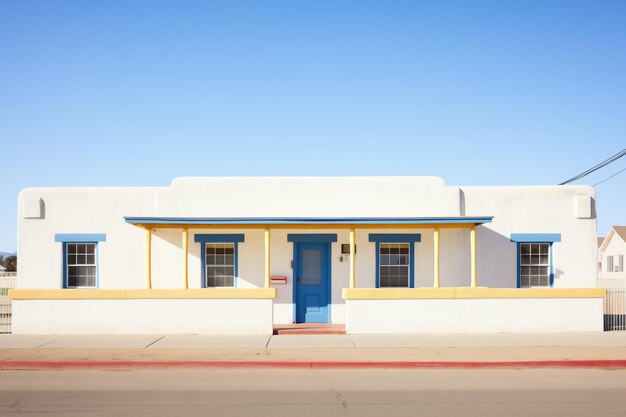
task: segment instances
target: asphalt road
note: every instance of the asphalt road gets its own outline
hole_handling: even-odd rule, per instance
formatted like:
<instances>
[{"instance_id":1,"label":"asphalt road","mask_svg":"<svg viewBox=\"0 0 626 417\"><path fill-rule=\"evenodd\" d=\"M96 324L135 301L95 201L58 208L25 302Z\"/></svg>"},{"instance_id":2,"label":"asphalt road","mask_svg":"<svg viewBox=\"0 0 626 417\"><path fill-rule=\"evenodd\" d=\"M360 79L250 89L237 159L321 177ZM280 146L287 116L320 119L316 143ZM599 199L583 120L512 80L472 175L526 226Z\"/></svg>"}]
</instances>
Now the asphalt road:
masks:
<instances>
[{"instance_id":1,"label":"asphalt road","mask_svg":"<svg viewBox=\"0 0 626 417\"><path fill-rule=\"evenodd\" d=\"M7 416L186 416L273 416L319 417L342 416L481 416L533 416L626 416L626 370L551 369L545 370L423 370L211 370L187 371L0 371L0 416Z\"/></svg>"}]
</instances>

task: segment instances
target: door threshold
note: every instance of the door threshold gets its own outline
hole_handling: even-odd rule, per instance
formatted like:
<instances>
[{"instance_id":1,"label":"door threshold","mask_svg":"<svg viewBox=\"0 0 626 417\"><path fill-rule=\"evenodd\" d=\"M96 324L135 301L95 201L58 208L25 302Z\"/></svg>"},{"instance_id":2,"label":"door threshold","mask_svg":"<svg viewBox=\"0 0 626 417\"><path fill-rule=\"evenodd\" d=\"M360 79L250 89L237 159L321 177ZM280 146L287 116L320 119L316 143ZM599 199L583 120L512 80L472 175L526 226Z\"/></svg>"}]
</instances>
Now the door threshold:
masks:
<instances>
[{"instance_id":1,"label":"door threshold","mask_svg":"<svg viewBox=\"0 0 626 417\"><path fill-rule=\"evenodd\" d=\"M273 327L273 335L324 335L337 334L339 335L346 334L345 325L341 324L315 323L297 323L293 324L275 324Z\"/></svg>"}]
</instances>

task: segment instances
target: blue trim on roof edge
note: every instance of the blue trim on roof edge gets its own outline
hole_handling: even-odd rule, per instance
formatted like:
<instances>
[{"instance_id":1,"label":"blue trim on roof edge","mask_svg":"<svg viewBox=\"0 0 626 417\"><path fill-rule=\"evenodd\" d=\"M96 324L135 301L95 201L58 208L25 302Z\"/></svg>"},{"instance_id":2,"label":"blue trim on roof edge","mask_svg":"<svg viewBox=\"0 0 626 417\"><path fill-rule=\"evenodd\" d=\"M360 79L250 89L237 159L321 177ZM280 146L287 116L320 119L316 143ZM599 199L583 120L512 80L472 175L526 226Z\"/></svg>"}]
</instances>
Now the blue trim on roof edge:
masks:
<instances>
[{"instance_id":1,"label":"blue trim on roof edge","mask_svg":"<svg viewBox=\"0 0 626 417\"><path fill-rule=\"evenodd\" d=\"M465 224L470 223L477 224L490 223L494 216L480 217L433 217L399 218L386 217L376 218L265 218L189 218L167 217L130 217L124 216L126 223L137 224L204 224L208 225L213 224L265 224L269 225L276 224Z\"/></svg>"}]
</instances>

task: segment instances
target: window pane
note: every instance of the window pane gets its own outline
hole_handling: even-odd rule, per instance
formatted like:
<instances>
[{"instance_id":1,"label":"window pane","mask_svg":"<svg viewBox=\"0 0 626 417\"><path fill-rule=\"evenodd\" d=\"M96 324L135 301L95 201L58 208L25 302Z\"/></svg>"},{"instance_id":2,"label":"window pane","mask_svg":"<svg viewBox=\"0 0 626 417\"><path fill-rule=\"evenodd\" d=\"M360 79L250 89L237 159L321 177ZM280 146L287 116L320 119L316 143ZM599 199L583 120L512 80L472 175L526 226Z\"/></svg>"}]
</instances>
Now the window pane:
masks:
<instances>
[{"instance_id":1,"label":"window pane","mask_svg":"<svg viewBox=\"0 0 626 417\"><path fill-rule=\"evenodd\" d=\"M87 255L87 264L91 264L91 265L95 264L95 255L91 254L92 255Z\"/></svg>"},{"instance_id":2,"label":"window pane","mask_svg":"<svg viewBox=\"0 0 626 417\"><path fill-rule=\"evenodd\" d=\"M234 243L212 243L206 245L205 251L206 255L205 260L207 268L206 271L206 287L230 287L234 286L234 259L235 247Z\"/></svg>"},{"instance_id":3,"label":"window pane","mask_svg":"<svg viewBox=\"0 0 626 417\"><path fill-rule=\"evenodd\" d=\"M409 271L408 264L410 263L409 244L401 243L397 244L379 244L379 287L409 287Z\"/></svg>"},{"instance_id":4,"label":"window pane","mask_svg":"<svg viewBox=\"0 0 626 417\"><path fill-rule=\"evenodd\" d=\"M301 252L301 259L302 263L301 268L301 285L321 285L322 264L321 249L303 249Z\"/></svg>"}]
</instances>

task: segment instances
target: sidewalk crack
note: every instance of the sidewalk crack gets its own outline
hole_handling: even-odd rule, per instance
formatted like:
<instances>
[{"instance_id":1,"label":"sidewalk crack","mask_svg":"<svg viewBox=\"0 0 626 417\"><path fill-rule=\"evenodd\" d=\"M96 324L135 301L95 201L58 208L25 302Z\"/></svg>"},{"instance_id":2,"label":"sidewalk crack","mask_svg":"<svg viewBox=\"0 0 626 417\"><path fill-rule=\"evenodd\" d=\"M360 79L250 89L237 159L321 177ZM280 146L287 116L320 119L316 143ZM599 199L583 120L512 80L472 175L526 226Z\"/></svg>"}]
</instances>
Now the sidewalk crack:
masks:
<instances>
[{"instance_id":1,"label":"sidewalk crack","mask_svg":"<svg viewBox=\"0 0 626 417\"><path fill-rule=\"evenodd\" d=\"M22 411L21 406L21 402L23 401L24 397L25 396L22 396L20 397L10 405L10 408L21 412Z\"/></svg>"},{"instance_id":2,"label":"sidewalk crack","mask_svg":"<svg viewBox=\"0 0 626 417\"><path fill-rule=\"evenodd\" d=\"M162 339L167 335L164 335L160 337L153 341L144 347L147 348L148 348Z\"/></svg>"},{"instance_id":3,"label":"sidewalk crack","mask_svg":"<svg viewBox=\"0 0 626 417\"><path fill-rule=\"evenodd\" d=\"M50 344L56 342L56 338L55 340L52 340L42 344L35 347L35 349L40 348L42 347Z\"/></svg>"},{"instance_id":4,"label":"sidewalk crack","mask_svg":"<svg viewBox=\"0 0 626 417\"><path fill-rule=\"evenodd\" d=\"M342 396L341 392L336 391L333 389L331 389L331 391L334 395L337 400L341 403L343 410L346 410L348 406L348 404L347 400L343 399Z\"/></svg>"}]
</instances>

